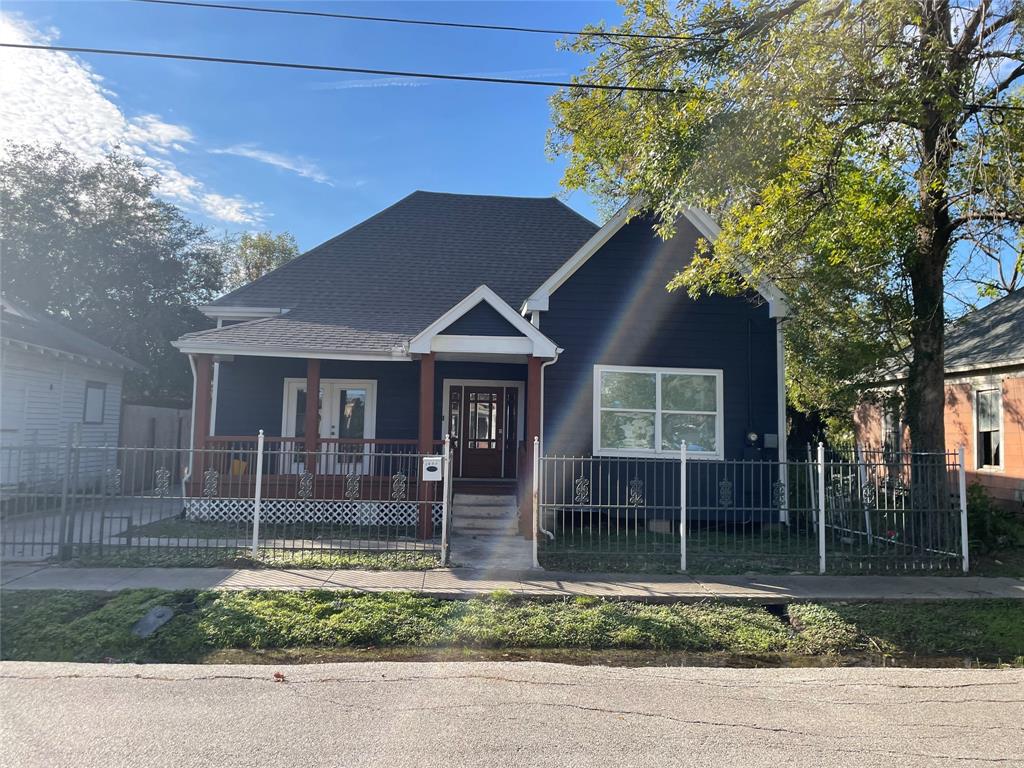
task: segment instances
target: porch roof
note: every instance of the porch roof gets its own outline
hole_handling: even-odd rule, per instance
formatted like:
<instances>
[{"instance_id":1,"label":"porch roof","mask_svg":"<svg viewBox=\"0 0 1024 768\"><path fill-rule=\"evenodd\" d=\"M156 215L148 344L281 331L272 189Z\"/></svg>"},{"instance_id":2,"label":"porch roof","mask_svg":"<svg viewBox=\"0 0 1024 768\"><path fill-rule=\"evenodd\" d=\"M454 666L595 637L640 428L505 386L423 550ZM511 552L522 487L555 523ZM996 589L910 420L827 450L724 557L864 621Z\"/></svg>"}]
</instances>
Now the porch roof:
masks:
<instances>
[{"instance_id":1,"label":"porch roof","mask_svg":"<svg viewBox=\"0 0 1024 768\"><path fill-rule=\"evenodd\" d=\"M175 345L186 351L208 351L267 354L289 350L313 353L403 357L409 341L484 282L505 302L516 308L598 230L596 226L554 198L524 198L415 192L387 209L263 277L215 301L204 310L215 318L219 308L236 315L241 307L275 307L288 312L183 336Z\"/></svg>"}]
</instances>

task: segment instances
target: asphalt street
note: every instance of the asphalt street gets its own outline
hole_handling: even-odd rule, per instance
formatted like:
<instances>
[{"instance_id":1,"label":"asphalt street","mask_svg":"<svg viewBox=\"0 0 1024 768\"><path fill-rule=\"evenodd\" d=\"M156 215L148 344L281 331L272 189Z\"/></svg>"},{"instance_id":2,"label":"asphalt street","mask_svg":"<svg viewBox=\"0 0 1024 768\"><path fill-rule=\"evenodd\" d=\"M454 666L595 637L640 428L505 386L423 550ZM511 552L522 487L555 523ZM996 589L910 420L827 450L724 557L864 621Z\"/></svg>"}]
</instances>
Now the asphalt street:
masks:
<instances>
[{"instance_id":1,"label":"asphalt street","mask_svg":"<svg viewBox=\"0 0 1024 768\"><path fill-rule=\"evenodd\" d=\"M1024 670L793 669L643 668L580 667L539 663L363 663L285 666L102 665L4 662L0 667L0 760L4 766L34 767L285 766L359 768L363 766L608 766L634 768L641 766L858 766L1024 765Z\"/></svg>"}]
</instances>

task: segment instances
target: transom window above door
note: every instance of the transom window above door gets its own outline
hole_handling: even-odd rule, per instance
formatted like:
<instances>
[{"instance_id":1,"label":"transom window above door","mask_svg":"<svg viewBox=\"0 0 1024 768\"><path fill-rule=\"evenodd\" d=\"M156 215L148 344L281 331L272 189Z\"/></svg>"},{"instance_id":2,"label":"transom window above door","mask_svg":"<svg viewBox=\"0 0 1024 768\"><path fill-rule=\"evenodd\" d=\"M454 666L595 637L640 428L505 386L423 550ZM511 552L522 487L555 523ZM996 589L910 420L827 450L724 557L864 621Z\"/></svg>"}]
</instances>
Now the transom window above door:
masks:
<instances>
[{"instance_id":1,"label":"transom window above door","mask_svg":"<svg viewBox=\"0 0 1024 768\"><path fill-rule=\"evenodd\" d=\"M676 455L685 439L688 453L695 458L721 458L723 437L722 371L713 369L639 368L595 365L594 380L594 455Z\"/></svg>"}]
</instances>

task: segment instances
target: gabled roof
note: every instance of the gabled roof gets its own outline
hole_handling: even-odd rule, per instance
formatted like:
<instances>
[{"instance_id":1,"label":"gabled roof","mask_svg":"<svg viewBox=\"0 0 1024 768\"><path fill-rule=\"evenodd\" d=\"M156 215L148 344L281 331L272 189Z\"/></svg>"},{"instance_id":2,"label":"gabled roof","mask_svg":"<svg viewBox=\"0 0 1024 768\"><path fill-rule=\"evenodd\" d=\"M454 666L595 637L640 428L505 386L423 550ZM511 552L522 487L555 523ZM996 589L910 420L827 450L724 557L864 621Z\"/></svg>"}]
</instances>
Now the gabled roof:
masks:
<instances>
[{"instance_id":1,"label":"gabled roof","mask_svg":"<svg viewBox=\"0 0 1024 768\"><path fill-rule=\"evenodd\" d=\"M591 236L598 228L555 198L526 198L417 192L267 275L224 296L203 309L210 315L245 316L246 308L256 308L271 316L186 335L175 345L186 351L203 351L231 347L277 354L287 349L336 354L391 355L484 282L505 303L517 307Z\"/></svg>"},{"instance_id":2,"label":"gabled roof","mask_svg":"<svg viewBox=\"0 0 1024 768\"><path fill-rule=\"evenodd\" d=\"M556 357L559 351L558 346L514 310L486 285L481 285L427 327L409 343L410 353L453 352L484 354L492 352L550 358ZM485 303L495 310L509 325L510 334L506 336L477 336L471 337L445 334L446 330L457 320L481 304Z\"/></svg>"},{"instance_id":3,"label":"gabled roof","mask_svg":"<svg viewBox=\"0 0 1024 768\"><path fill-rule=\"evenodd\" d=\"M47 315L29 310L3 296L0 300L0 336L5 346L23 348L98 367L109 367L127 370L139 369L141 366L107 347L69 328Z\"/></svg>"},{"instance_id":4,"label":"gabled roof","mask_svg":"<svg viewBox=\"0 0 1024 768\"><path fill-rule=\"evenodd\" d=\"M1001 368L1024 366L1024 288L1021 288L977 310L971 312L946 326L944 344L944 369L946 375L963 374ZM903 361L911 356L911 349L903 351L904 358L892 358L881 366L878 374L871 377L871 384L882 384L904 380L908 374L908 365Z\"/></svg>"},{"instance_id":5,"label":"gabled roof","mask_svg":"<svg viewBox=\"0 0 1024 768\"><path fill-rule=\"evenodd\" d=\"M947 372L1011 365L1024 365L1024 288L1021 288L979 309L964 316L947 327L945 341L945 365Z\"/></svg>"},{"instance_id":6,"label":"gabled roof","mask_svg":"<svg viewBox=\"0 0 1024 768\"><path fill-rule=\"evenodd\" d=\"M629 201L563 264L546 279L524 302L521 309L523 313L535 310L547 312L551 295L611 239L623 226L644 209L643 199L637 198ZM681 216L694 226L704 238L713 243L720 233L720 228L715 220L705 211L688 207ZM758 281L757 290L768 303L770 317L785 317L789 312L783 292L770 281L763 279ZM744 277L750 277L749 269L744 269Z\"/></svg>"}]
</instances>

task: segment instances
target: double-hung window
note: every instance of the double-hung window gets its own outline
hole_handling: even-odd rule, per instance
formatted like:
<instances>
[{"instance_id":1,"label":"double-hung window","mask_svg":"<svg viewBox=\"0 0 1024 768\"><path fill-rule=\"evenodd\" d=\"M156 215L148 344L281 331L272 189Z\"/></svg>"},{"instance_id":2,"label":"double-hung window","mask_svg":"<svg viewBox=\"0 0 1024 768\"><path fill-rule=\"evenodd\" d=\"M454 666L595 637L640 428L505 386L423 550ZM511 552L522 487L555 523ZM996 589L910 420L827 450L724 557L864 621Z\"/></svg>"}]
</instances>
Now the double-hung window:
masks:
<instances>
[{"instance_id":1,"label":"double-hung window","mask_svg":"<svg viewBox=\"0 0 1024 768\"><path fill-rule=\"evenodd\" d=\"M688 454L696 458L721 458L723 437L722 370L707 369L640 368L607 365L594 367L594 455L676 455L685 439Z\"/></svg>"},{"instance_id":2,"label":"double-hung window","mask_svg":"<svg viewBox=\"0 0 1024 768\"><path fill-rule=\"evenodd\" d=\"M996 388L975 391L976 403L975 408L977 469L988 468L992 469L1001 468L1002 464L1001 437L1002 408L1001 389Z\"/></svg>"}]
</instances>

